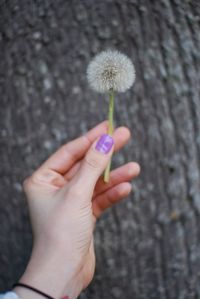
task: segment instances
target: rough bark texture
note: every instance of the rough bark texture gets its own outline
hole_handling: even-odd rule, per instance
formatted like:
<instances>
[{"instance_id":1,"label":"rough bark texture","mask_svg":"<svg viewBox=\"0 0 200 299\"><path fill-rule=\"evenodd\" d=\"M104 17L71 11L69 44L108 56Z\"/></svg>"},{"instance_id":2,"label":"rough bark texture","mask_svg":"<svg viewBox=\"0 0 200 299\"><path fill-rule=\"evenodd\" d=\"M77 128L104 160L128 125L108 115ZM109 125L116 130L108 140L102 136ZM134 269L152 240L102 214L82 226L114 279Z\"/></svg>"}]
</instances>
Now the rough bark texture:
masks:
<instances>
[{"instance_id":1,"label":"rough bark texture","mask_svg":"<svg viewBox=\"0 0 200 299\"><path fill-rule=\"evenodd\" d=\"M85 73L87 65L93 55L103 49L110 47L116 48L127 54L134 62L137 74L137 80L132 90L117 97L115 109L115 125L128 125L132 132L134 138L121 152L115 155L113 167L134 159L141 164L142 170L140 177L134 184L135 191L128 199L104 214L97 227L96 236L97 267L94 282L80 298L173 299L200 299L200 99L200 6L199 1L181 0L103 0L99 1L87 0L34 0L0 0L0 112L1 136L0 233L0 291L6 290L18 279L24 269L31 250L31 235L26 204L21 185L22 179L29 174L60 145L78 136L107 117L108 101L104 96L93 93L88 86Z\"/></svg>"}]
</instances>

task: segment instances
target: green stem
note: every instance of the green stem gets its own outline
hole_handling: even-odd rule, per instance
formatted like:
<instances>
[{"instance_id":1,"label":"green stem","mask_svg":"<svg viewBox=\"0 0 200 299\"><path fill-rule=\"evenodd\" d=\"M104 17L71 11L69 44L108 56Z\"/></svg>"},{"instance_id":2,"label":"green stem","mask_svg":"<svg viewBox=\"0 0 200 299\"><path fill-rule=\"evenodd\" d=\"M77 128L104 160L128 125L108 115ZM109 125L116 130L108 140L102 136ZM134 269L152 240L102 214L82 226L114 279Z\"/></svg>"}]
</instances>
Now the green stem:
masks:
<instances>
[{"instance_id":1,"label":"green stem","mask_svg":"<svg viewBox=\"0 0 200 299\"><path fill-rule=\"evenodd\" d=\"M110 135L112 135L114 130L113 120L114 106L114 92L112 89L109 94L109 105L108 122L109 120L108 133ZM112 157L111 157L105 170L104 175L104 182L108 183L109 181L110 168L111 168Z\"/></svg>"}]
</instances>

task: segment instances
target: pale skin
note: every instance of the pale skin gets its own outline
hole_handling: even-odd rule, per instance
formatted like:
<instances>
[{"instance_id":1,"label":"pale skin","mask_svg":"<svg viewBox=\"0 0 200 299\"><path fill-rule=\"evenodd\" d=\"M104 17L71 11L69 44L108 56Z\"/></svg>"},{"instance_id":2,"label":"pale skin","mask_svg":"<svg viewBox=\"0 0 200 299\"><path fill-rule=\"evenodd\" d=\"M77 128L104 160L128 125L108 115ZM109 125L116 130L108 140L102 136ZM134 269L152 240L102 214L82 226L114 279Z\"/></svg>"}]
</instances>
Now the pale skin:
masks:
<instances>
[{"instance_id":1,"label":"pale skin","mask_svg":"<svg viewBox=\"0 0 200 299\"><path fill-rule=\"evenodd\" d=\"M94 148L97 141L101 135L107 133L108 126L108 122L104 121L89 131L84 135L71 141L63 146L38 168L23 184L27 199L34 239L31 257L25 272L21 277L20 282L30 285L48 294L54 298L60 298L67 296L71 299L77 298L81 291L86 288L93 278L95 267L95 257L93 233L97 220L105 210L129 195L132 189L130 181L139 175L140 169L139 165L132 161L111 171L109 183L104 183L103 178L103 173L113 152L119 151L129 140L131 136L129 128L124 127L120 127L115 130L113 134L114 144L111 150L108 154L104 154L97 152ZM39 299L44 297L21 287L17 287L13 290L23 299Z\"/></svg>"}]
</instances>

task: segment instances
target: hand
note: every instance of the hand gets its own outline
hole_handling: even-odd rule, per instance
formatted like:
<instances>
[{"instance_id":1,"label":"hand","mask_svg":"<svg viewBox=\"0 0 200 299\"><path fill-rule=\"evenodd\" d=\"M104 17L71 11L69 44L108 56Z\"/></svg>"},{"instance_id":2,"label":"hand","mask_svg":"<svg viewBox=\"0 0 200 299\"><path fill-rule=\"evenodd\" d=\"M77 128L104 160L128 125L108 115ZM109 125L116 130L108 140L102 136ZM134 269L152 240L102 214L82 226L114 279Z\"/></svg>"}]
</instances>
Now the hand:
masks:
<instances>
[{"instance_id":1,"label":"hand","mask_svg":"<svg viewBox=\"0 0 200 299\"><path fill-rule=\"evenodd\" d=\"M39 289L56 298L68 295L70 299L76 298L85 287L89 284L93 277L95 266L95 257L93 241L93 232L96 221L100 216L104 210L116 203L121 199L127 196L131 190L131 185L128 181L139 174L140 169L138 163L130 162L110 172L110 179L109 183L104 183L102 173L106 167L111 156L114 150L117 151L126 144L130 137L130 132L126 127L121 127L115 130L113 137L114 144L109 153L105 154L96 150L95 146L100 136L107 132L108 123L105 121L94 128L84 135L64 145L45 162L28 178L24 181L24 189L27 197L34 239L32 254L26 270L20 281ZM16 291L23 299L27 291L17 286Z\"/></svg>"}]
</instances>

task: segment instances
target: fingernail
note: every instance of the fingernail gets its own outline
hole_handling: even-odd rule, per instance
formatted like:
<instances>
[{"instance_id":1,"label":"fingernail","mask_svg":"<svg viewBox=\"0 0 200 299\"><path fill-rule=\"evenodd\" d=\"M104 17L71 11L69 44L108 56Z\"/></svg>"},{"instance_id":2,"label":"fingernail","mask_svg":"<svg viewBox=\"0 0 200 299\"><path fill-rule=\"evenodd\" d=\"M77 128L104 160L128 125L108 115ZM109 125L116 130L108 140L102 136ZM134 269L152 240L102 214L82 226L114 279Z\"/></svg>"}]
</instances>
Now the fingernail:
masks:
<instances>
[{"instance_id":1,"label":"fingernail","mask_svg":"<svg viewBox=\"0 0 200 299\"><path fill-rule=\"evenodd\" d=\"M114 142L113 138L109 135L107 134L103 134L99 140L98 141L95 147L96 150L104 154L110 153L109 152L111 149L114 143Z\"/></svg>"}]
</instances>

